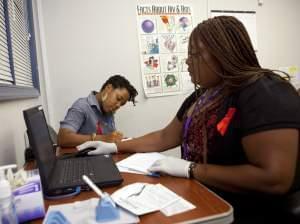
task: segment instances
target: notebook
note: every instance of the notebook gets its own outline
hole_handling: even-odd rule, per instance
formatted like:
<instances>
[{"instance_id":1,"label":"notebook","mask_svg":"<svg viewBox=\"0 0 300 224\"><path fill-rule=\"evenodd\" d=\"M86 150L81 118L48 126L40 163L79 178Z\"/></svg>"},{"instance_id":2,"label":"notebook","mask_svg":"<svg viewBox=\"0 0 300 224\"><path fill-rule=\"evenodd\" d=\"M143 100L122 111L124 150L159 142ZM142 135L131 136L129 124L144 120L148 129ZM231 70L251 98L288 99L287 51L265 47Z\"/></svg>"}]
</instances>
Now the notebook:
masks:
<instances>
[{"instance_id":1,"label":"notebook","mask_svg":"<svg viewBox=\"0 0 300 224\"><path fill-rule=\"evenodd\" d=\"M23 111L25 121L28 131L28 135L29 141L36 159L39 170L44 193L46 195L50 196L64 194L73 191L76 187L81 186L86 187L86 183L82 179L82 175L87 175L94 183L100 187L112 186L121 184L123 180L111 156L111 155L88 156L84 157L74 157L62 159L56 157L50 137L44 113L41 106L37 106Z\"/></svg>"}]
</instances>

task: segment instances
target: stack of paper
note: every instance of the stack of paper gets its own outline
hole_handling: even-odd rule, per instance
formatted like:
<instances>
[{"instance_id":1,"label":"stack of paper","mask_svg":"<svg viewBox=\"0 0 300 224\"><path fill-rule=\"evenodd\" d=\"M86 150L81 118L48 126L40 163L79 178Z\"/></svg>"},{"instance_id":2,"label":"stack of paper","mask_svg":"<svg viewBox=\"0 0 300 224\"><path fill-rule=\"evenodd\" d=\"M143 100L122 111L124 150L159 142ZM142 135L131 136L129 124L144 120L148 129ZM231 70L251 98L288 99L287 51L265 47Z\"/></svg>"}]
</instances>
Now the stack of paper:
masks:
<instances>
[{"instance_id":1,"label":"stack of paper","mask_svg":"<svg viewBox=\"0 0 300 224\"><path fill-rule=\"evenodd\" d=\"M116 203L120 206L136 215L141 215L160 210L163 213L168 216L183 212L191 209L195 208L195 206L164 186L159 184L136 183L134 184L128 185L114 192L111 196Z\"/></svg>"},{"instance_id":2,"label":"stack of paper","mask_svg":"<svg viewBox=\"0 0 300 224\"><path fill-rule=\"evenodd\" d=\"M136 153L117 163L117 166L120 172L125 172L141 174L152 175L148 172L148 168L150 168L155 161L165 158L166 157L162 154L155 152L151 152L153 153Z\"/></svg>"}]
</instances>

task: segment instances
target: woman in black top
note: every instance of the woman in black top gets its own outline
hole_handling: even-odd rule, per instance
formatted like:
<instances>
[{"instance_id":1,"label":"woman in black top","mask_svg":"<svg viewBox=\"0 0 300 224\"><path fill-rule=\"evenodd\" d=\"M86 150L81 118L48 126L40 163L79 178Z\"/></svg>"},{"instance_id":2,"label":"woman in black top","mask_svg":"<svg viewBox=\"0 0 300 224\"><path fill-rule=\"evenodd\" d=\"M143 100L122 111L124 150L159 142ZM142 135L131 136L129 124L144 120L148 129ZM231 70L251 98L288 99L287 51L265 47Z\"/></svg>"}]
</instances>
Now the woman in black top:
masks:
<instances>
[{"instance_id":1,"label":"woman in black top","mask_svg":"<svg viewBox=\"0 0 300 224\"><path fill-rule=\"evenodd\" d=\"M157 162L152 166L151 171L159 171L170 175L184 177L192 177L208 186L227 200L233 205L235 213L235 223L270 223L274 221L288 223L283 214L281 206L286 195L300 188L300 173L296 172L296 167L300 165L298 161L300 117L300 98L295 90L286 80L270 69L261 68L247 32L242 23L233 17L221 16L208 19L197 26L190 35L187 64L191 79L196 88L195 92L184 101L176 116L165 128L132 140L118 143L107 143L97 142L97 153L117 152L140 152L163 151L181 145L182 153L182 159L170 157Z\"/></svg>"}]
</instances>

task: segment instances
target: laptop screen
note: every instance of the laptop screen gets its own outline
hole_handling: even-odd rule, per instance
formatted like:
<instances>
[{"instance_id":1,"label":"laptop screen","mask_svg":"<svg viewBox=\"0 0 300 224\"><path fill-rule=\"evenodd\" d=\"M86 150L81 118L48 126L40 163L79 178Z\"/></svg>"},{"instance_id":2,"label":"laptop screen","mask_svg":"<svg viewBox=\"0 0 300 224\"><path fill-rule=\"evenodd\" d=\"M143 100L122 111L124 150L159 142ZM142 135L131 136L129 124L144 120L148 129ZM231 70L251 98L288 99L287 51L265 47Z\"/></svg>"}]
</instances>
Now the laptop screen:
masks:
<instances>
[{"instance_id":1,"label":"laptop screen","mask_svg":"<svg viewBox=\"0 0 300 224\"><path fill-rule=\"evenodd\" d=\"M56 157L54 152L53 147L45 117L44 113L41 107L35 107L24 111L23 112L26 124L28 131L28 135L30 143L37 161L41 177L43 182L46 184L52 169L55 164ZM46 186L48 185L43 185Z\"/></svg>"}]
</instances>

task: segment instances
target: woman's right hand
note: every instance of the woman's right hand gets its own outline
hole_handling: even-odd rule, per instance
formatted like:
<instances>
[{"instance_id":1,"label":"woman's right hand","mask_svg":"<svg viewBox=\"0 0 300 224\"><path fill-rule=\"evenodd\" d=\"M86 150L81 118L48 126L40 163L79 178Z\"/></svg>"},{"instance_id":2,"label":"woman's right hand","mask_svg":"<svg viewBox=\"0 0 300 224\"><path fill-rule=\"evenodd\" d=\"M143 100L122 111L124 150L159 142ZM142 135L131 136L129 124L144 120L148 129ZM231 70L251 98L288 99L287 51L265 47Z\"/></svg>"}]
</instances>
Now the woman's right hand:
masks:
<instances>
[{"instance_id":1,"label":"woman's right hand","mask_svg":"<svg viewBox=\"0 0 300 224\"><path fill-rule=\"evenodd\" d=\"M120 142L123 138L123 133L122 133L118 131L115 131L109 134L104 135L100 135L96 136L96 140L100 140L106 142L115 143Z\"/></svg>"}]
</instances>

